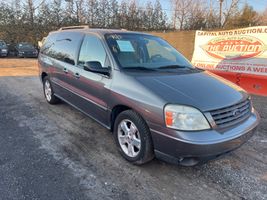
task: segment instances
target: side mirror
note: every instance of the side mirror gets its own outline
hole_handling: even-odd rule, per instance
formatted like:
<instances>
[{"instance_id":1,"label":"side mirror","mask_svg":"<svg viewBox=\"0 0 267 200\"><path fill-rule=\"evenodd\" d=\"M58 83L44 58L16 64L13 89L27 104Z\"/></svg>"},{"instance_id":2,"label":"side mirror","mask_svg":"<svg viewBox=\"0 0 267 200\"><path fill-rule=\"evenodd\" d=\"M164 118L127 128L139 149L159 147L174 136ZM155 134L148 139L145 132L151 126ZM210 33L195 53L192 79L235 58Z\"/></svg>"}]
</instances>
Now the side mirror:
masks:
<instances>
[{"instance_id":1,"label":"side mirror","mask_svg":"<svg viewBox=\"0 0 267 200\"><path fill-rule=\"evenodd\" d=\"M100 62L96 61L88 61L90 62L86 62L84 65L84 70L87 71L93 72L109 76L110 74L111 67L110 69L110 67L106 68L103 68Z\"/></svg>"}]
</instances>

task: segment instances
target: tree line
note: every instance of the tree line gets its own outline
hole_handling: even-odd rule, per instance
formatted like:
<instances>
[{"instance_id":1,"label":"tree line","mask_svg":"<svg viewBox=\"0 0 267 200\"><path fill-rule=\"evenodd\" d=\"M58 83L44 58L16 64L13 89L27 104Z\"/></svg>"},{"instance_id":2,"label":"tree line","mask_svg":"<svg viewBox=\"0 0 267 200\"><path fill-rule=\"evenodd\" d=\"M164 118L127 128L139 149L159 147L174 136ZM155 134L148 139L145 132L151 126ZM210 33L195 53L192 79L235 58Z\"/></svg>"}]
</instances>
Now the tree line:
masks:
<instances>
[{"instance_id":1,"label":"tree line","mask_svg":"<svg viewBox=\"0 0 267 200\"><path fill-rule=\"evenodd\" d=\"M253 8L243 1L239 0L170 0L172 5L174 9L172 17L173 25L174 29L185 30L208 29L226 29L244 27L260 25L267 25L267 7L263 13L256 12Z\"/></svg>"},{"instance_id":2,"label":"tree line","mask_svg":"<svg viewBox=\"0 0 267 200\"><path fill-rule=\"evenodd\" d=\"M145 31L191 30L204 29L232 28L259 25L267 25L267 10L263 13L256 12L252 7L247 5L240 6L240 0L224 0L220 13L216 6L217 0L166 0L172 4L169 10L163 8L160 0L152 1L147 1L142 6L135 0L46 0L12 0L8 1L0 0L0 38L10 42L28 41L36 44L38 40L40 40L50 32L64 26L70 26L87 24L91 27L96 28L110 28L117 29L124 28L128 30Z\"/></svg>"},{"instance_id":3,"label":"tree line","mask_svg":"<svg viewBox=\"0 0 267 200\"><path fill-rule=\"evenodd\" d=\"M35 43L50 32L64 26L70 26L86 24L94 28L110 28L117 29L124 28L130 30L146 31L157 30L165 30L170 29L166 13L163 11L162 6L159 0L157 0L153 3L149 1L146 3L145 7L138 6L136 1L131 1L123 0L121 1L115 0L41 0L38 4L31 0L12 0L12 3L7 3L2 0L0 0L0 39L5 39L9 41L30 41Z\"/></svg>"}]
</instances>

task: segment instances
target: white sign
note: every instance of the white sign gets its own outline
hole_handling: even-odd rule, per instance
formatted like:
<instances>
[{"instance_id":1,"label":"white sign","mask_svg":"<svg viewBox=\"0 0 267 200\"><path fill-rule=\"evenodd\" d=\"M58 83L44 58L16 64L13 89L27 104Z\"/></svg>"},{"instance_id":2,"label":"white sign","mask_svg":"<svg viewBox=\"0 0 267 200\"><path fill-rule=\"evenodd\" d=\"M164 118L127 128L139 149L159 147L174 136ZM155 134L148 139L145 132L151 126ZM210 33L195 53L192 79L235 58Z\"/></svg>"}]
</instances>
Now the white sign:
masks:
<instances>
[{"instance_id":1,"label":"white sign","mask_svg":"<svg viewBox=\"0 0 267 200\"><path fill-rule=\"evenodd\" d=\"M261 26L257 27L251 27L242 29L238 29L225 31L197 31L195 38L195 47L193 56L192 61L193 65L199 68L210 70L224 71L238 73L245 73L259 75L263 75L267 76L267 26Z\"/></svg>"},{"instance_id":2,"label":"white sign","mask_svg":"<svg viewBox=\"0 0 267 200\"><path fill-rule=\"evenodd\" d=\"M117 40L117 43L119 47L121 52L135 52L134 47L133 47L131 42L130 41L122 40Z\"/></svg>"}]
</instances>

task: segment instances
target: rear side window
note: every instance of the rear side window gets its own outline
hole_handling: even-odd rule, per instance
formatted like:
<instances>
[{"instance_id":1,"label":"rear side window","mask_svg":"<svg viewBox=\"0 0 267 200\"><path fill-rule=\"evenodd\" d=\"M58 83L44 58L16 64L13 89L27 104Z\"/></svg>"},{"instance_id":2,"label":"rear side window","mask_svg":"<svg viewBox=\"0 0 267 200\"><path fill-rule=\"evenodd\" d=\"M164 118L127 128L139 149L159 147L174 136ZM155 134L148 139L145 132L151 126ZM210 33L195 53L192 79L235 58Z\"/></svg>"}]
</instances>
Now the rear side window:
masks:
<instances>
[{"instance_id":1,"label":"rear side window","mask_svg":"<svg viewBox=\"0 0 267 200\"><path fill-rule=\"evenodd\" d=\"M75 62L78 50L83 36L82 33L74 32L63 32L59 33L50 34L46 40L46 41L41 50L41 53L56 59L70 64L75 65Z\"/></svg>"},{"instance_id":2,"label":"rear side window","mask_svg":"<svg viewBox=\"0 0 267 200\"><path fill-rule=\"evenodd\" d=\"M94 61L99 61L104 68L106 66L107 56L105 49L102 44L99 38L93 35L86 35L84 39L83 43L81 47L79 58L78 65L83 66L85 62Z\"/></svg>"},{"instance_id":3,"label":"rear side window","mask_svg":"<svg viewBox=\"0 0 267 200\"><path fill-rule=\"evenodd\" d=\"M55 44L56 38L57 38L57 34L53 33L51 34L49 34L49 35L42 46L40 51L41 53L46 55L50 56L52 55L50 55L52 51Z\"/></svg>"}]
</instances>

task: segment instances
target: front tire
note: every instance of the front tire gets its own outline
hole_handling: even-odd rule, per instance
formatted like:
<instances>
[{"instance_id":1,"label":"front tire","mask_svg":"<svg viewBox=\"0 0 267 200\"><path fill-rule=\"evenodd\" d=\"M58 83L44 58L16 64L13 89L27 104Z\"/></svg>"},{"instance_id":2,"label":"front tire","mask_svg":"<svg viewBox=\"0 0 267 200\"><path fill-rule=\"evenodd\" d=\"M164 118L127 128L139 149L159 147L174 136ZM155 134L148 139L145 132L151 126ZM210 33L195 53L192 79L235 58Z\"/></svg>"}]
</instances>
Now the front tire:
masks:
<instances>
[{"instance_id":1,"label":"front tire","mask_svg":"<svg viewBox=\"0 0 267 200\"><path fill-rule=\"evenodd\" d=\"M51 83L50 79L46 76L45 78L44 76L43 83L43 87L44 95L46 99L49 104L56 104L60 101L54 94L54 93Z\"/></svg>"},{"instance_id":2,"label":"front tire","mask_svg":"<svg viewBox=\"0 0 267 200\"><path fill-rule=\"evenodd\" d=\"M137 113L132 110L126 110L119 114L115 121L114 128L114 133L113 135L117 146L119 151L124 158L128 161L134 164L140 165L148 162L154 158L153 146L150 132L148 127L146 123L142 117Z\"/></svg>"}]
</instances>

